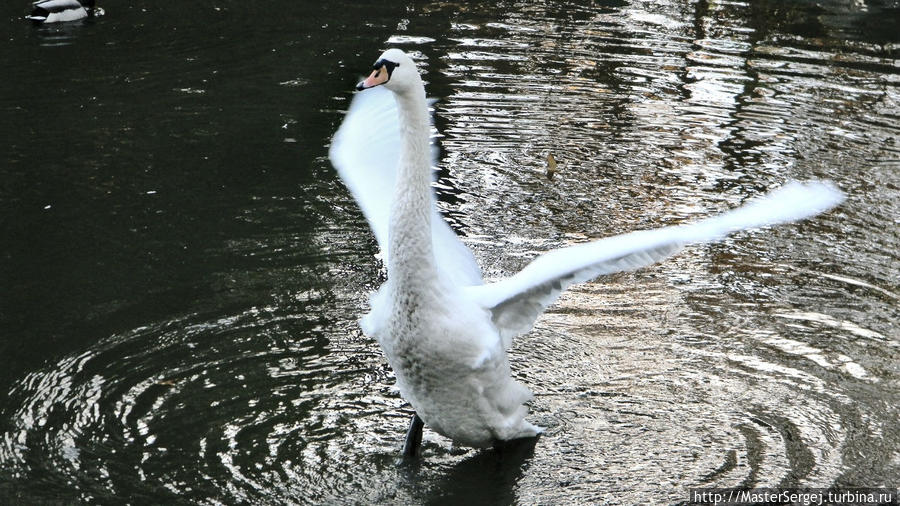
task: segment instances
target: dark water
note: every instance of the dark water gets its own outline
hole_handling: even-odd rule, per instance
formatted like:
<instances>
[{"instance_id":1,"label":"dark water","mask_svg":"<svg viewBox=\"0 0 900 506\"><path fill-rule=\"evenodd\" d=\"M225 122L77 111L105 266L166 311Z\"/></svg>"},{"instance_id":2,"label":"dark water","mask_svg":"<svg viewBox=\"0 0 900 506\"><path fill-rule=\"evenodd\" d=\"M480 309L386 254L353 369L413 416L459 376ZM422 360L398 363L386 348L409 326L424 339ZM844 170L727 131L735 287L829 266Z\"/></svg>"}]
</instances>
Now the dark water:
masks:
<instances>
[{"instance_id":1,"label":"dark water","mask_svg":"<svg viewBox=\"0 0 900 506\"><path fill-rule=\"evenodd\" d=\"M0 164L0 503L424 503L677 503L691 486L895 486L900 482L900 109L900 5L890 1L760 2L416 2L383 7L351 2L110 2L97 22L36 29L21 20L28 2L2 6L4 76L0 81L3 152ZM536 392L532 419L549 430L533 447L505 453L459 449L426 430L423 461L403 466L397 455L408 415L376 343L361 335L355 321L383 276L367 226L326 160L327 146L360 74L390 44L417 54L433 97L442 138L440 204L492 278L515 272L537 252L590 238L680 222L737 204L789 179L831 178L850 198L841 208L809 222L738 235L719 245L691 248L663 265L581 286L560 301L513 350L514 372ZM554 179L544 176L548 153L560 162Z\"/></svg>"}]
</instances>

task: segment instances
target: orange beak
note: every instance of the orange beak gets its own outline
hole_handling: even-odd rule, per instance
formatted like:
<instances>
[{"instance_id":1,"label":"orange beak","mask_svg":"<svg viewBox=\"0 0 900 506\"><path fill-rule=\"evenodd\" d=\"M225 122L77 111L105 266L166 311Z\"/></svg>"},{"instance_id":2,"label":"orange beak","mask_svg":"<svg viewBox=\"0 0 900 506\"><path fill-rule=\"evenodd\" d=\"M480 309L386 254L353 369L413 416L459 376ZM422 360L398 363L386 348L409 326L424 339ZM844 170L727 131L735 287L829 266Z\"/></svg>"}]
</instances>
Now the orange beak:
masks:
<instances>
[{"instance_id":1,"label":"orange beak","mask_svg":"<svg viewBox=\"0 0 900 506\"><path fill-rule=\"evenodd\" d=\"M374 87L388 82L390 75L384 65L373 71L368 77L357 85L357 90L362 90Z\"/></svg>"}]
</instances>

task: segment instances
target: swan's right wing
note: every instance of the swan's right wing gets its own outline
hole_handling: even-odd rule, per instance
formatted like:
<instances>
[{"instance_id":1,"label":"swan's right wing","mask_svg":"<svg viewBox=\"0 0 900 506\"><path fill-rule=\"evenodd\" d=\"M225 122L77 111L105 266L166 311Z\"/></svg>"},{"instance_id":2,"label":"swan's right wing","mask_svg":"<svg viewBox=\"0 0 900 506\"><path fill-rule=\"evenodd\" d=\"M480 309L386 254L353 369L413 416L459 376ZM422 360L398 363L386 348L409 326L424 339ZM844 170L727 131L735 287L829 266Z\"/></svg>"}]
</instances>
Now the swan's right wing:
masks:
<instances>
[{"instance_id":1,"label":"swan's right wing","mask_svg":"<svg viewBox=\"0 0 900 506\"><path fill-rule=\"evenodd\" d=\"M383 87L375 87L356 93L341 125L334 137L329 152L329 156L341 179L348 188L365 216L382 252L383 259L387 263L389 218L400 156L401 138L398 110L393 93ZM481 283L481 273L473 255L439 214L434 205L432 215L432 237L437 264L448 278L462 285L476 285ZM433 150L432 166L436 161L437 150Z\"/></svg>"},{"instance_id":2,"label":"swan's right wing","mask_svg":"<svg viewBox=\"0 0 900 506\"><path fill-rule=\"evenodd\" d=\"M508 346L512 338L531 329L537 317L570 285L589 280L601 275L633 270L655 263L676 252L686 244L715 241L734 231L793 221L812 216L835 206L843 200L843 194L828 183L791 183L754 202L734 210L690 224L636 232L555 250L539 256L516 275L499 282L466 288L467 294L492 313L492 318L502 337L504 346Z\"/></svg>"}]
</instances>

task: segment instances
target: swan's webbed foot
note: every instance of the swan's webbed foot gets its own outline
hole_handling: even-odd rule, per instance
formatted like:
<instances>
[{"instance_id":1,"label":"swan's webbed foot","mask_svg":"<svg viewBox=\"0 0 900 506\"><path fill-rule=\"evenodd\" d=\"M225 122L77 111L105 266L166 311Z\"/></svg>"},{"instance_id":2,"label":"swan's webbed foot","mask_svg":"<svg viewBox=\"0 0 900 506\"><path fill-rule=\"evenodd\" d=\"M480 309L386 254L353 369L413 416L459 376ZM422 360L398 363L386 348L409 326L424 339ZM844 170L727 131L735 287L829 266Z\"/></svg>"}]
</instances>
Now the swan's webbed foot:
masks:
<instances>
[{"instance_id":1,"label":"swan's webbed foot","mask_svg":"<svg viewBox=\"0 0 900 506\"><path fill-rule=\"evenodd\" d=\"M407 458L414 458L418 456L421 445L422 437L422 432L424 423L418 415L414 414L411 420L409 428L407 432L406 439L403 449L403 456Z\"/></svg>"}]
</instances>

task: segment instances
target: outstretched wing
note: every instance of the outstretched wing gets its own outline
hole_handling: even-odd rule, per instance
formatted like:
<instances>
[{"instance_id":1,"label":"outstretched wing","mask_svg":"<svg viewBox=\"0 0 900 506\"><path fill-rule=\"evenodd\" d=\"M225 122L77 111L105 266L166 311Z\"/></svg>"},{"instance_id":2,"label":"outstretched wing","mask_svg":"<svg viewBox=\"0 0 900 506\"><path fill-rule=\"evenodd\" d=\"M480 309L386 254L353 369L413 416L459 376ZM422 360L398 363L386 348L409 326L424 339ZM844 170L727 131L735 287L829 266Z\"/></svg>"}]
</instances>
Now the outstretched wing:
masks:
<instances>
[{"instance_id":1,"label":"outstretched wing","mask_svg":"<svg viewBox=\"0 0 900 506\"><path fill-rule=\"evenodd\" d=\"M329 156L341 179L351 192L367 220L375 236L386 263L388 251L389 217L400 156L401 138L398 111L393 93L382 86L356 93L344 120L332 141ZM463 286L481 284L481 274L473 256L433 206L432 219L432 236L437 266L452 280ZM432 150L433 154L432 166L436 161L436 150Z\"/></svg>"},{"instance_id":2,"label":"outstretched wing","mask_svg":"<svg viewBox=\"0 0 900 506\"><path fill-rule=\"evenodd\" d=\"M659 261L681 249L685 244L715 241L734 231L793 221L812 216L838 205L844 198L841 192L827 183L812 183L802 184L795 181L749 204L725 213L690 224L636 232L607 238L552 251L538 257L517 274L499 282L466 288L467 294L492 313L492 318L500 333L505 346L509 346L512 338L531 329L536 318L570 285L592 279L600 275L637 269Z\"/></svg>"}]
</instances>

